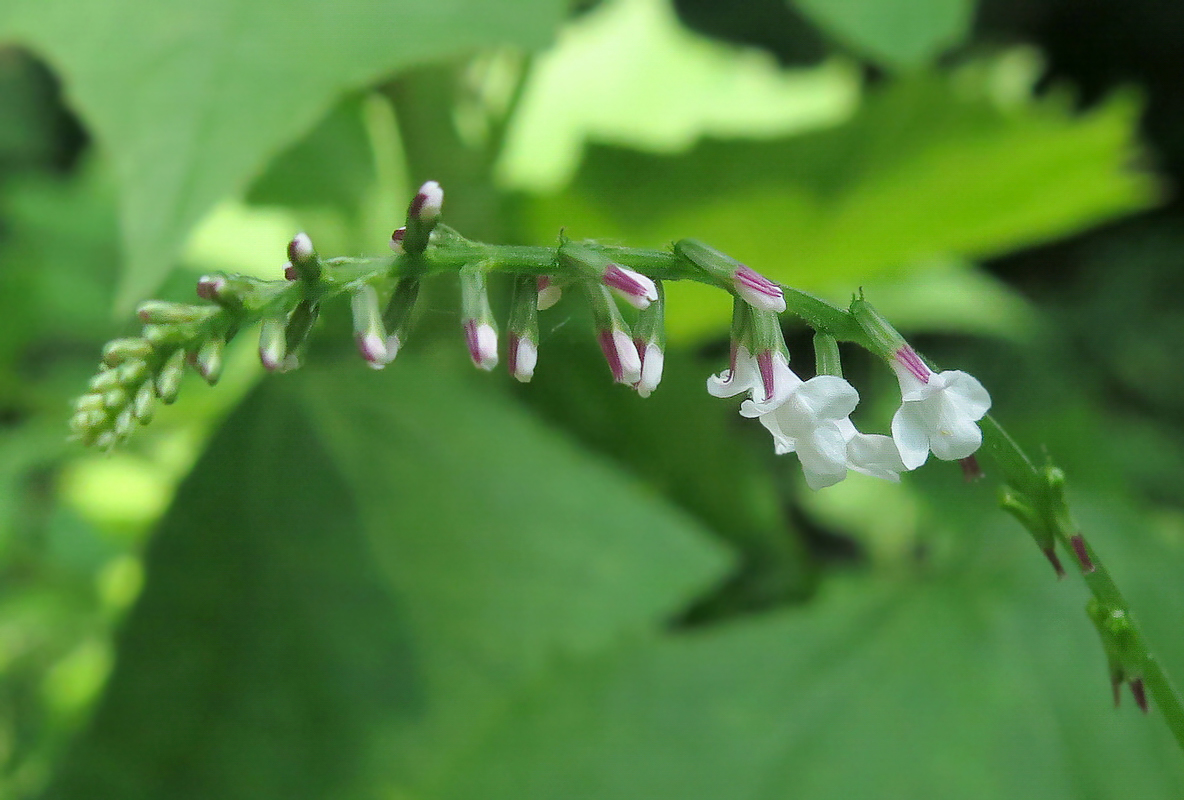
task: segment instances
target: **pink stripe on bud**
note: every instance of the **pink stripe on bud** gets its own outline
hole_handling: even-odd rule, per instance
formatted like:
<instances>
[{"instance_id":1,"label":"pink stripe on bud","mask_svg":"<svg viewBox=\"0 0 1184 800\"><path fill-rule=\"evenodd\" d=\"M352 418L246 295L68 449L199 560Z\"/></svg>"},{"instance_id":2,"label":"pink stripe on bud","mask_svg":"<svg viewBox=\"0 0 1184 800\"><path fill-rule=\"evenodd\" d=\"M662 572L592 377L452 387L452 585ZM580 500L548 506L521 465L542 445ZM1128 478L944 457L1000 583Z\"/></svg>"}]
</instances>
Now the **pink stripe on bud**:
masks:
<instances>
[{"instance_id":1,"label":"pink stripe on bud","mask_svg":"<svg viewBox=\"0 0 1184 800\"><path fill-rule=\"evenodd\" d=\"M537 361L537 347L533 341L521 338L516 334L511 332L508 336L508 368L511 375L520 382L528 382L532 379Z\"/></svg>"},{"instance_id":2,"label":"pink stripe on bud","mask_svg":"<svg viewBox=\"0 0 1184 800\"><path fill-rule=\"evenodd\" d=\"M498 363L497 344L497 333L489 323L479 323L475 320L471 319L464 322L464 329L467 343L474 366L484 370L490 370Z\"/></svg>"},{"instance_id":3,"label":"pink stripe on bud","mask_svg":"<svg viewBox=\"0 0 1184 800\"><path fill-rule=\"evenodd\" d=\"M641 362L635 346L627 334L620 330L605 329L598 332L598 341L616 382L631 385L637 383L641 378Z\"/></svg>"},{"instance_id":4,"label":"pink stripe on bud","mask_svg":"<svg viewBox=\"0 0 1184 800\"><path fill-rule=\"evenodd\" d=\"M898 349L895 354L895 360L922 383L927 384L932 373L917 354L911 347L905 346Z\"/></svg>"},{"instance_id":5,"label":"pink stripe on bud","mask_svg":"<svg viewBox=\"0 0 1184 800\"><path fill-rule=\"evenodd\" d=\"M218 300L223 291L225 291L227 284L227 280L221 276L204 276L197 281L196 289L196 293L201 298L214 301Z\"/></svg>"},{"instance_id":6,"label":"pink stripe on bud","mask_svg":"<svg viewBox=\"0 0 1184 800\"><path fill-rule=\"evenodd\" d=\"M435 181L428 181L422 185L410 205L409 212L411 217L427 222L434 221L441 213L444 196L441 186Z\"/></svg>"},{"instance_id":7,"label":"pink stripe on bud","mask_svg":"<svg viewBox=\"0 0 1184 800\"><path fill-rule=\"evenodd\" d=\"M657 301L658 297L657 288L651 279L644 275L616 264L609 264L602 277L603 283L609 288L615 291L632 306L639 309L645 309L653 302Z\"/></svg>"},{"instance_id":8,"label":"pink stripe on bud","mask_svg":"<svg viewBox=\"0 0 1184 800\"><path fill-rule=\"evenodd\" d=\"M776 378L773 361L773 351L769 350L765 350L757 355L758 370L761 376L765 395L764 400L766 402L773 398L776 384Z\"/></svg>"},{"instance_id":9,"label":"pink stripe on bud","mask_svg":"<svg viewBox=\"0 0 1184 800\"><path fill-rule=\"evenodd\" d=\"M733 284L737 294L755 309L780 313L786 311L786 305L782 289L779 285L745 265L740 265L733 273Z\"/></svg>"},{"instance_id":10,"label":"pink stripe on bud","mask_svg":"<svg viewBox=\"0 0 1184 800\"><path fill-rule=\"evenodd\" d=\"M391 250L397 254L401 254L404 252L402 244L406 234L406 227L401 227L393 231L388 244Z\"/></svg>"},{"instance_id":11,"label":"pink stripe on bud","mask_svg":"<svg viewBox=\"0 0 1184 800\"><path fill-rule=\"evenodd\" d=\"M537 309L541 311L546 310L555 305L560 300L562 293L561 288L553 282L551 278L547 276L540 276L537 280L537 290L538 294L537 303Z\"/></svg>"}]
</instances>

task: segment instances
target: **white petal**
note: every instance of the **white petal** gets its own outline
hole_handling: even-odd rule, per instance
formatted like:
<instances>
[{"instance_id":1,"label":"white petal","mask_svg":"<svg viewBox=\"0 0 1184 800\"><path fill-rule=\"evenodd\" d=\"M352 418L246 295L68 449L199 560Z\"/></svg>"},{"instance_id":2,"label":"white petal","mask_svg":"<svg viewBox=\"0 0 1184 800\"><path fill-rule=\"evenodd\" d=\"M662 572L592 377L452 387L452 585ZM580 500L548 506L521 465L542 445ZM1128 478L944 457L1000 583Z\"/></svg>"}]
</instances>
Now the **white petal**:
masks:
<instances>
[{"instance_id":1,"label":"white petal","mask_svg":"<svg viewBox=\"0 0 1184 800\"><path fill-rule=\"evenodd\" d=\"M981 419L991 407L991 398L984 386L975 378L967 373L960 371L948 371L941 374L946 380L945 396L953 403L963 415L974 421Z\"/></svg>"},{"instance_id":2,"label":"white petal","mask_svg":"<svg viewBox=\"0 0 1184 800\"><path fill-rule=\"evenodd\" d=\"M753 389L758 383L760 379L755 359L744 346L738 346L735 360L735 368L724 371L707 379L707 391L717 398L725 398L734 396Z\"/></svg>"},{"instance_id":3,"label":"white petal","mask_svg":"<svg viewBox=\"0 0 1184 800\"><path fill-rule=\"evenodd\" d=\"M906 469L895 442L891 437L878 434L864 434L856 432L847 443L848 466L864 474L895 482L899 481L899 473Z\"/></svg>"},{"instance_id":4,"label":"white petal","mask_svg":"<svg viewBox=\"0 0 1184 800\"><path fill-rule=\"evenodd\" d=\"M834 420L846 418L853 412L859 401L859 393L848 381L835 376L823 375L807 380L795 393L796 397L810 408L817 417Z\"/></svg>"},{"instance_id":5,"label":"white petal","mask_svg":"<svg viewBox=\"0 0 1184 800\"><path fill-rule=\"evenodd\" d=\"M894 416L891 425L892 437L896 444L902 461L907 469L912 470L924 465L929 453L929 435L927 429L918 420L912 403L904 403Z\"/></svg>"},{"instance_id":6,"label":"white petal","mask_svg":"<svg viewBox=\"0 0 1184 800\"><path fill-rule=\"evenodd\" d=\"M953 424L943 428L930 436L930 446L935 456L941 460L952 461L970 456L980 448L982 440L982 433L974 421L963 418L956 420Z\"/></svg>"}]
</instances>

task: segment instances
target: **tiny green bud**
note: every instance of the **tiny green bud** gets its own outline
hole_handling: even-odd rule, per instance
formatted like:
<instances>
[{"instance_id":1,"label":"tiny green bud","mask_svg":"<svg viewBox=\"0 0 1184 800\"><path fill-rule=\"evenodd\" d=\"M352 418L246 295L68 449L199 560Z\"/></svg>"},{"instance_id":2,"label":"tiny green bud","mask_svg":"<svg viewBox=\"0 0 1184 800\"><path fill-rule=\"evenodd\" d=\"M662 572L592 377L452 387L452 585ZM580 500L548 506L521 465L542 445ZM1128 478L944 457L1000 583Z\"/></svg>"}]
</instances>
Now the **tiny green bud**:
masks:
<instances>
[{"instance_id":1,"label":"tiny green bud","mask_svg":"<svg viewBox=\"0 0 1184 800\"><path fill-rule=\"evenodd\" d=\"M121 412L117 416L114 423L113 429L117 437L121 439L126 437L131 431L135 424L135 419L132 406L128 406Z\"/></svg>"},{"instance_id":2,"label":"tiny green bud","mask_svg":"<svg viewBox=\"0 0 1184 800\"><path fill-rule=\"evenodd\" d=\"M265 319L261 324L259 350L260 359L265 369L272 372L280 370L283 365L287 351L285 331L287 321L282 317Z\"/></svg>"},{"instance_id":3,"label":"tiny green bud","mask_svg":"<svg viewBox=\"0 0 1184 800\"><path fill-rule=\"evenodd\" d=\"M106 408L113 411L125 406L129 399L127 392L121 387L116 387L103 393L103 403Z\"/></svg>"},{"instance_id":4,"label":"tiny green bud","mask_svg":"<svg viewBox=\"0 0 1184 800\"><path fill-rule=\"evenodd\" d=\"M306 299L299 302L288 318L285 330L285 347L288 354L295 355L296 351L303 345L319 315L319 308L315 302ZM281 365L286 371L287 365Z\"/></svg>"},{"instance_id":5,"label":"tiny green bud","mask_svg":"<svg viewBox=\"0 0 1184 800\"><path fill-rule=\"evenodd\" d=\"M74 408L76 412L86 412L94 410L100 410L104 408L103 398L101 394L89 393L82 396L75 401Z\"/></svg>"},{"instance_id":6,"label":"tiny green bud","mask_svg":"<svg viewBox=\"0 0 1184 800\"><path fill-rule=\"evenodd\" d=\"M383 313L383 322L388 335L385 345L387 362L393 360L399 350L407 341L420 288L420 279L416 277L404 277L398 281Z\"/></svg>"},{"instance_id":7,"label":"tiny green bud","mask_svg":"<svg viewBox=\"0 0 1184 800\"><path fill-rule=\"evenodd\" d=\"M103 348L102 360L109 366L115 366L128 359L143 359L152 354L152 346L142 338L122 338L109 341Z\"/></svg>"},{"instance_id":8,"label":"tiny green bud","mask_svg":"<svg viewBox=\"0 0 1184 800\"><path fill-rule=\"evenodd\" d=\"M217 313L218 309L211 306L199 306L156 300L150 300L140 304L137 309L137 314L141 321L148 324L163 325L193 323L202 321Z\"/></svg>"},{"instance_id":9,"label":"tiny green bud","mask_svg":"<svg viewBox=\"0 0 1184 800\"><path fill-rule=\"evenodd\" d=\"M128 360L115 369L119 382L125 385L132 384L137 384L148 374L148 365L142 360Z\"/></svg>"},{"instance_id":10,"label":"tiny green bud","mask_svg":"<svg viewBox=\"0 0 1184 800\"><path fill-rule=\"evenodd\" d=\"M148 424L152 419L156 397L153 384L147 381L137 392L132 405L133 413L137 420L142 424Z\"/></svg>"},{"instance_id":11,"label":"tiny green bud","mask_svg":"<svg viewBox=\"0 0 1184 800\"><path fill-rule=\"evenodd\" d=\"M203 343L199 348L194 359L194 365L201 376L211 385L215 384L220 376L222 368L222 357L225 343L221 336L215 336Z\"/></svg>"},{"instance_id":12,"label":"tiny green bud","mask_svg":"<svg viewBox=\"0 0 1184 800\"><path fill-rule=\"evenodd\" d=\"M166 404L170 404L175 401L184 372L185 354L184 349L177 349L169 357L156 377L154 384L157 396Z\"/></svg>"},{"instance_id":13,"label":"tiny green bud","mask_svg":"<svg viewBox=\"0 0 1184 800\"><path fill-rule=\"evenodd\" d=\"M120 382L118 372L113 369L102 369L96 375L91 378L88 384L92 392L101 394L119 386Z\"/></svg>"}]
</instances>

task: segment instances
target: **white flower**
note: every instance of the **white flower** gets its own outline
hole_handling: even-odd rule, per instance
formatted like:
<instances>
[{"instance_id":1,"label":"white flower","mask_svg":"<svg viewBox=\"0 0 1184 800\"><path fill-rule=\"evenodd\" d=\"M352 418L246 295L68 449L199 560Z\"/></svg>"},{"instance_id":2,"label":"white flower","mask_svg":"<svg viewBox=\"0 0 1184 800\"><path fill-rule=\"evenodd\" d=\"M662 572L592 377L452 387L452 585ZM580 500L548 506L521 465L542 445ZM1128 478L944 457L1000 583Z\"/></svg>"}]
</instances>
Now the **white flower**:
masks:
<instances>
[{"instance_id":1,"label":"white flower","mask_svg":"<svg viewBox=\"0 0 1184 800\"><path fill-rule=\"evenodd\" d=\"M744 345L738 345L734 348L730 369L708 378L707 391L717 398L726 398L748 392L755 407L763 412L780 405L791 390L801 382L788 366L787 359L783 353L768 350L754 357Z\"/></svg>"},{"instance_id":2,"label":"white flower","mask_svg":"<svg viewBox=\"0 0 1184 800\"><path fill-rule=\"evenodd\" d=\"M858 402L858 392L844 379L827 375L819 376L803 382L786 367L790 387L783 401L775 407L763 406L752 401L744 401L739 412L745 417L757 417L773 436L777 454L795 452L801 461L807 484L816 490L838 483L846 477L848 466L848 438L844 423L850 425L848 418Z\"/></svg>"},{"instance_id":3,"label":"white flower","mask_svg":"<svg viewBox=\"0 0 1184 800\"><path fill-rule=\"evenodd\" d=\"M990 395L977 379L962 371L931 372L909 348L902 348L893 365L901 388L902 404L892 420L891 431L903 462L908 469L915 469L925 463L931 451L940 460L958 460L972 455L982 444L982 434L977 423L991 407Z\"/></svg>"}]
</instances>

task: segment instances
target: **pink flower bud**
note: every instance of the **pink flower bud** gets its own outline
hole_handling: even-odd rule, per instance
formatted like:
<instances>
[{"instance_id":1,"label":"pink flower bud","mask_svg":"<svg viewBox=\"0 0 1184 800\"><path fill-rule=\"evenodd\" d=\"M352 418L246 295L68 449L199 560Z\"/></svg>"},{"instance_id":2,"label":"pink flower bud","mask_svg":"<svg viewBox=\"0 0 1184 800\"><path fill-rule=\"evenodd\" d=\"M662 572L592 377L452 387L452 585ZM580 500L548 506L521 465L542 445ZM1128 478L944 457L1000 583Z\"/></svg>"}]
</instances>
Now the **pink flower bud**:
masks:
<instances>
[{"instance_id":1,"label":"pink flower bud","mask_svg":"<svg viewBox=\"0 0 1184 800\"><path fill-rule=\"evenodd\" d=\"M656 287L652 280L644 275L616 264L609 264L604 273L602 280L605 285L616 292L627 302L636 308L641 309L647 308L651 303L657 301L658 295Z\"/></svg>"},{"instance_id":2,"label":"pink flower bud","mask_svg":"<svg viewBox=\"0 0 1184 800\"><path fill-rule=\"evenodd\" d=\"M737 294L755 309L780 313L786 311L786 305L782 289L779 285L745 265L740 265L733 271L733 284Z\"/></svg>"},{"instance_id":3,"label":"pink flower bud","mask_svg":"<svg viewBox=\"0 0 1184 800\"><path fill-rule=\"evenodd\" d=\"M490 370L498 363L497 342L497 333L489 323L479 323L474 319L465 320L464 327L466 340L474 365L486 371Z\"/></svg>"}]
</instances>

